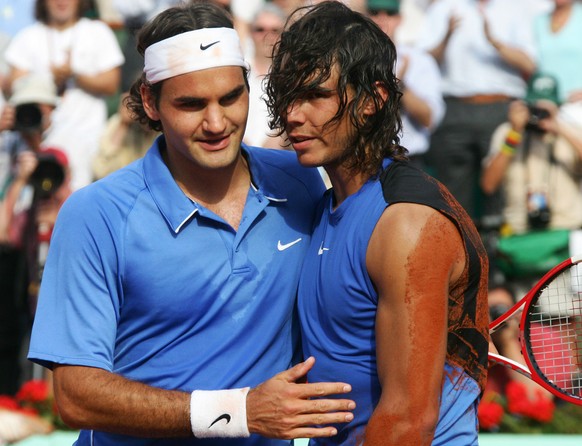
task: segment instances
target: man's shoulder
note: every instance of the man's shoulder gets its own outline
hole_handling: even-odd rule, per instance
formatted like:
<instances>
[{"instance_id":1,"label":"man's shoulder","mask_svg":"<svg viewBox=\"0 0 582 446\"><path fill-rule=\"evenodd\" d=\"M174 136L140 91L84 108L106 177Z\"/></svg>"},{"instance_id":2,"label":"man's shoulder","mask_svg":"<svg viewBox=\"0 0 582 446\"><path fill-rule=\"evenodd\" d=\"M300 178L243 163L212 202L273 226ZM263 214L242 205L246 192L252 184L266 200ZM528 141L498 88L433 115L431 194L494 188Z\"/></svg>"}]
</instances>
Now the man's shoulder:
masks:
<instances>
[{"instance_id":1,"label":"man's shoulder","mask_svg":"<svg viewBox=\"0 0 582 446\"><path fill-rule=\"evenodd\" d=\"M42 37L46 34L46 26L40 22L36 22L26 26L16 33L12 39L11 38L5 50L9 52L14 51L14 48L20 49L22 45L33 44L38 44L38 39Z\"/></svg>"},{"instance_id":2,"label":"man's shoulder","mask_svg":"<svg viewBox=\"0 0 582 446\"><path fill-rule=\"evenodd\" d=\"M425 172L404 161L396 161L391 164L380 176L383 194L385 199L388 204L399 202L407 202L423 204L427 204L435 202L439 202L443 199L444 187L437 180Z\"/></svg>"},{"instance_id":3,"label":"man's shoulder","mask_svg":"<svg viewBox=\"0 0 582 446\"><path fill-rule=\"evenodd\" d=\"M73 209L75 213L82 212L89 214L110 209L129 209L133 204L139 195L146 187L142 171L142 167L141 159L131 164L110 174L105 177L90 184L76 191L69 197L65 203L66 206Z\"/></svg>"},{"instance_id":4,"label":"man's shoulder","mask_svg":"<svg viewBox=\"0 0 582 446\"><path fill-rule=\"evenodd\" d=\"M316 168L308 168L301 166L297 159L295 152L289 150L271 149L245 146L250 154L255 165L253 167L265 174L274 179L283 177L288 179L293 178L302 182L321 182L321 176ZM279 177L271 177L272 174Z\"/></svg>"},{"instance_id":5,"label":"man's shoulder","mask_svg":"<svg viewBox=\"0 0 582 446\"><path fill-rule=\"evenodd\" d=\"M256 161L263 165L270 166L275 168L282 167L290 167L299 165L296 155L293 151L287 150L265 148L245 145L245 149L249 152Z\"/></svg>"},{"instance_id":6,"label":"man's shoulder","mask_svg":"<svg viewBox=\"0 0 582 446\"><path fill-rule=\"evenodd\" d=\"M412 203L427 206L453 219L467 227L473 226L470 217L450 192L443 184L426 172L405 161L399 161L392 163L380 176L384 198L388 204L401 203Z\"/></svg>"},{"instance_id":7,"label":"man's shoulder","mask_svg":"<svg viewBox=\"0 0 582 446\"><path fill-rule=\"evenodd\" d=\"M267 194L271 194L275 197L287 199L291 197L295 197L301 200L308 199L313 203L318 202L325 190L323 179L316 168L309 168L301 166L297 160L296 154L292 151L243 146L250 158L251 170L255 184Z\"/></svg>"}]
</instances>

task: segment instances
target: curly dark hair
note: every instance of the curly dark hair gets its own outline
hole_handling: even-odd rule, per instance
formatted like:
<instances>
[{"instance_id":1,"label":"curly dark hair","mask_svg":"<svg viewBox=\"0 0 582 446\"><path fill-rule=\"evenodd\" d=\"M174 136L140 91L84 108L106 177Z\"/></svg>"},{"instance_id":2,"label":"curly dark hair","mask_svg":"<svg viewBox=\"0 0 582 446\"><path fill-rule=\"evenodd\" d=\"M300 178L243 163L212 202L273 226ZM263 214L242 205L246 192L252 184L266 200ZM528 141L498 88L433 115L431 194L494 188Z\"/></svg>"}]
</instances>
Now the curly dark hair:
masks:
<instances>
[{"instance_id":1,"label":"curly dark hair","mask_svg":"<svg viewBox=\"0 0 582 446\"><path fill-rule=\"evenodd\" d=\"M137 50L143 56L146 50L150 45L182 33L205 28L234 28L232 18L225 9L214 3L206 1L193 1L189 4L177 6L166 9L152 19L141 28L137 36ZM149 88L158 106L163 81L152 84L147 81L144 73L130 88L129 95L125 98L124 103L132 112L134 119L156 131L163 131L161 122L150 119L145 112L141 95L141 86L144 85ZM242 66L241 68L248 88L248 71Z\"/></svg>"},{"instance_id":2,"label":"curly dark hair","mask_svg":"<svg viewBox=\"0 0 582 446\"><path fill-rule=\"evenodd\" d=\"M355 128L353 148L344 161L346 168L372 175L378 174L385 156L405 160L407 151L400 144L399 136L402 125L399 111L401 94L394 71L396 59L396 49L389 37L370 19L336 1L328 1L298 9L290 17L279 41L274 48L272 65L267 78L266 99L271 118L269 125L281 135L285 132L286 112L298 98L308 97L310 92L329 79L334 68L338 68L340 74L337 89L340 101L337 113L326 125L331 125L348 113ZM374 101L376 113L364 119L359 112L359 105L370 99ZM382 85L389 94L385 102L379 94L377 85ZM349 101L348 88L352 88L355 96Z\"/></svg>"},{"instance_id":3,"label":"curly dark hair","mask_svg":"<svg viewBox=\"0 0 582 446\"><path fill-rule=\"evenodd\" d=\"M48 24L49 20L48 8L46 7L47 0L37 0L35 3L34 13L36 20L45 24ZM91 10L91 2L88 0L79 0L79 4L77 12L77 19L82 17Z\"/></svg>"}]
</instances>

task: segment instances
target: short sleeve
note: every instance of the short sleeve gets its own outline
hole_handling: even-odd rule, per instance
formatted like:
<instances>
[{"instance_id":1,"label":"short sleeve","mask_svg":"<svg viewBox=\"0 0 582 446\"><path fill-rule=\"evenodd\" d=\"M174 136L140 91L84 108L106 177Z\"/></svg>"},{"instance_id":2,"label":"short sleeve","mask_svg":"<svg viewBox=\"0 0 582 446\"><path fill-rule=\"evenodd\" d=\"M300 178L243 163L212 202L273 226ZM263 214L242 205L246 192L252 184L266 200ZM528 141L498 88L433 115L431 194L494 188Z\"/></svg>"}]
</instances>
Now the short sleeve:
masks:
<instances>
[{"instance_id":1,"label":"short sleeve","mask_svg":"<svg viewBox=\"0 0 582 446\"><path fill-rule=\"evenodd\" d=\"M88 366L112 370L116 331L122 297L121 292L119 266L122 262L117 234L124 223L115 217L118 213L108 211L107 205L101 206L95 204L98 200L84 190L80 190L69 198L62 207L55 226L42 279L38 305L36 310L28 359L50 368L53 363Z\"/></svg>"}]
</instances>

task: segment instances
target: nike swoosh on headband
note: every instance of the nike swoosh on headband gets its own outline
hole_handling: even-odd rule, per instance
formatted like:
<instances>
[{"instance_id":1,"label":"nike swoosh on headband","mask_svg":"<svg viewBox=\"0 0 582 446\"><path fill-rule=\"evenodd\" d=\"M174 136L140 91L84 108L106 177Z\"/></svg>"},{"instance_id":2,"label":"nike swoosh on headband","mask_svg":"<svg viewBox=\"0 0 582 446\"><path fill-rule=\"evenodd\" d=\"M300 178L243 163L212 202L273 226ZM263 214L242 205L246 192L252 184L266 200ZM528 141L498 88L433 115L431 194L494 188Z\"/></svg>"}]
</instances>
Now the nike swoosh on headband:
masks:
<instances>
[{"instance_id":1,"label":"nike swoosh on headband","mask_svg":"<svg viewBox=\"0 0 582 446\"><path fill-rule=\"evenodd\" d=\"M200 44L200 48L203 52L204 51L216 44L220 42L220 40L213 42L207 45Z\"/></svg>"}]
</instances>

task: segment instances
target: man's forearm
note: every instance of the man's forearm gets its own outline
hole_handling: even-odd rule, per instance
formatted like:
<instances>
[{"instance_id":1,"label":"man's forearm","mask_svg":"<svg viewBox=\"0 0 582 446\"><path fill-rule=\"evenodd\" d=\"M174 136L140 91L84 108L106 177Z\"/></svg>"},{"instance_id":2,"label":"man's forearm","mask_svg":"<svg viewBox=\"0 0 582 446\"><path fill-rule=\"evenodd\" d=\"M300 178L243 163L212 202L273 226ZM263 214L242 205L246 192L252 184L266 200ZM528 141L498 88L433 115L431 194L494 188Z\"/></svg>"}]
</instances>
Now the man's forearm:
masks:
<instances>
[{"instance_id":1,"label":"man's forearm","mask_svg":"<svg viewBox=\"0 0 582 446\"><path fill-rule=\"evenodd\" d=\"M522 51L507 45L499 41L492 41L491 43L497 51L499 55L503 60L503 61L520 71L523 75L528 76L532 75L536 69L535 63L527 54Z\"/></svg>"},{"instance_id":2,"label":"man's forearm","mask_svg":"<svg viewBox=\"0 0 582 446\"><path fill-rule=\"evenodd\" d=\"M55 392L58 408L65 423L76 429L94 429L112 433L152 438L167 437L183 437L192 436L189 411L190 394L186 392L172 391L155 388L142 383L132 381L98 368L71 366L55 366L54 374Z\"/></svg>"},{"instance_id":3,"label":"man's forearm","mask_svg":"<svg viewBox=\"0 0 582 446\"><path fill-rule=\"evenodd\" d=\"M62 365L54 368L55 394L59 410L64 421L71 427L78 429L90 429L119 434L151 438L192 436L195 431L197 437L247 437L251 432L271 438L291 439L296 438L327 437L335 435L337 431L333 424L349 422L354 418L351 412L356 406L352 400L340 398L325 398L330 395L341 395L351 392L351 387L345 383L302 383L303 379L314 364L314 358L309 358L305 361L278 374L254 388L247 394L248 388L224 390L185 392L164 390L126 379L113 373L98 368Z\"/></svg>"},{"instance_id":4,"label":"man's forearm","mask_svg":"<svg viewBox=\"0 0 582 446\"><path fill-rule=\"evenodd\" d=\"M108 71L95 75L87 75L75 74L74 77L77 86L87 92L98 96L103 95L111 95L115 93L119 85L121 74L120 70L117 67Z\"/></svg>"}]
</instances>

